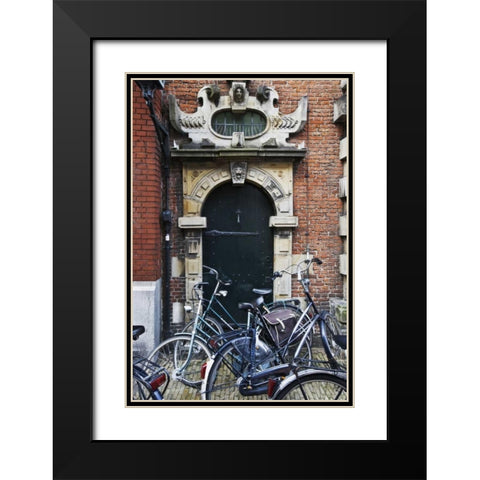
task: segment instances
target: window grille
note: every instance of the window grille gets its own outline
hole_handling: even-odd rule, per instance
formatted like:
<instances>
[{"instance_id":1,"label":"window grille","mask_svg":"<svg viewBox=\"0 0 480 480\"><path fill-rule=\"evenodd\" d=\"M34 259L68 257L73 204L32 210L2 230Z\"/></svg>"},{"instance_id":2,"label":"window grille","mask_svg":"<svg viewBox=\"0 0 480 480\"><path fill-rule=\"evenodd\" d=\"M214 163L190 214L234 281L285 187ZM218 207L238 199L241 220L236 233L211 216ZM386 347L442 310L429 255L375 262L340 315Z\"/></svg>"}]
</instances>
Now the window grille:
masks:
<instances>
[{"instance_id":1,"label":"window grille","mask_svg":"<svg viewBox=\"0 0 480 480\"><path fill-rule=\"evenodd\" d=\"M243 132L246 138L257 135L263 132L266 127L266 118L258 112L252 111L248 111L244 113L234 113L230 111L224 111L216 113L212 119L212 127L215 132L223 136L231 137L234 132Z\"/></svg>"}]
</instances>

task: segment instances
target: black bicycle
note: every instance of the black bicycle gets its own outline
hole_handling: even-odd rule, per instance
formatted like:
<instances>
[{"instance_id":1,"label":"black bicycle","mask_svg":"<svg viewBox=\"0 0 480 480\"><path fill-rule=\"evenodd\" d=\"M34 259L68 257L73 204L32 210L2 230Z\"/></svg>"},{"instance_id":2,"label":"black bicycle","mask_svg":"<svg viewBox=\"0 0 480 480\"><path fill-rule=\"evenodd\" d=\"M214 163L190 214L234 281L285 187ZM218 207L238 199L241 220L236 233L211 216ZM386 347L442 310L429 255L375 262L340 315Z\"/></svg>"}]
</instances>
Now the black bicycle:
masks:
<instances>
[{"instance_id":1,"label":"black bicycle","mask_svg":"<svg viewBox=\"0 0 480 480\"><path fill-rule=\"evenodd\" d=\"M310 365L312 360L309 343L314 326L318 325L323 348L317 352L318 360L327 363L331 369L339 370L343 368L335 358L334 353L330 347L327 334L328 328L325 321L326 312L318 309L310 293L308 271L312 264L321 265L322 261L317 258L310 258L295 265L297 276L304 289L308 303L300 319L296 321L291 329L277 312L265 315L255 303L240 303L239 308L247 310L250 322L243 335L228 342L207 362L206 373L202 388L202 398L209 400L243 400L247 398L262 395L266 399L271 397L279 381L300 365ZM292 361L286 362L279 353L292 344L296 345ZM265 343L259 338L262 330L271 335L272 342ZM284 273L294 274L285 270L281 272L275 272L274 277L280 277Z\"/></svg>"}]
</instances>

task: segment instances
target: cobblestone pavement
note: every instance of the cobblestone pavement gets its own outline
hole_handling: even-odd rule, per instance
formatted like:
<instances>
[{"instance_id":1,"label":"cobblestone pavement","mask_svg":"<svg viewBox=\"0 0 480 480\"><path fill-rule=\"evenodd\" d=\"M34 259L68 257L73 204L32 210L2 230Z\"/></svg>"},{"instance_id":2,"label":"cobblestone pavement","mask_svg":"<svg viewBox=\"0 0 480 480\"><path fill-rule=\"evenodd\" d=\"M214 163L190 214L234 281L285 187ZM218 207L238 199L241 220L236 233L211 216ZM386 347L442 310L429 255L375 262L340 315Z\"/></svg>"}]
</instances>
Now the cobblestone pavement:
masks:
<instances>
[{"instance_id":1,"label":"cobblestone pavement","mask_svg":"<svg viewBox=\"0 0 480 480\"><path fill-rule=\"evenodd\" d=\"M174 401L188 401L197 400L201 401L201 397L200 390L185 385L179 381L172 379L165 393L165 400ZM251 401L268 400L267 395L258 395L249 397L243 396L236 389L235 393L232 393L228 400ZM317 347L313 347L313 360L323 361L327 361L323 348Z\"/></svg>"}]
</instances>

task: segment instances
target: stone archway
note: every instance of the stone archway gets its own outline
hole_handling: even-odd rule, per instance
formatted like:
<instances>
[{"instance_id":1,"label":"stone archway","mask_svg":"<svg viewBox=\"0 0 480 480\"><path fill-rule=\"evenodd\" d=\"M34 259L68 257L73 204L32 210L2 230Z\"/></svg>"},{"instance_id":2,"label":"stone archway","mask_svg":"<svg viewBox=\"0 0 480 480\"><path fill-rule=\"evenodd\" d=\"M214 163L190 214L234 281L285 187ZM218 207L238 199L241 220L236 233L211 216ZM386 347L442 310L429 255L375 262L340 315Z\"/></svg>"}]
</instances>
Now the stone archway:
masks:
<instances>
[{"instance_id":1,"label":"stone archway","mask_svg":"<svg viewBox=\"0 0 480 480\"><path fill-rule=\"evenodd\" d=\"M202 207L209 194L217 187L226 182L236 183L234 165L240 163L236 160L221 159L214 162L183 161L183 199L184 216L179 219L179 226L185 233L185 261L186 303L193 303L194 299L190 295L194 284L202 279L202 230L208 227L206 218L201 216ZM298 219L293 214L293 165L291 161L263 161L255 160L245 161L241 160L244 165L243 181L247 181L264 190L271 199L276 215L270 217L268 225L274 229L274 241L273 270L283 269L292 263L292 229L298 225ZM274 282L274 299L285 299L291 296L291 283L289 278L283 277Z\"/></svg>"},{"instance_id":2,"label":"stone archway","mask_svg":"<svg viewBox=\"0 0 480 480\"><path fill-rule=\"evenodd\" d=\"M183 192L184 200L184 211L187 217L199 215L204 201L211 191L219 185L225 182L232 182L232 169L235 164L241 163L245 165L245 179L263 189L272 199L278 216L292 216L293 212L292 195L292 185L291 170L283 165L274 163L264 164L241 162L225 162L221 165L215 163L210 171L210 164L184 164L184 188Z\"/></svg>"}]
</instances>

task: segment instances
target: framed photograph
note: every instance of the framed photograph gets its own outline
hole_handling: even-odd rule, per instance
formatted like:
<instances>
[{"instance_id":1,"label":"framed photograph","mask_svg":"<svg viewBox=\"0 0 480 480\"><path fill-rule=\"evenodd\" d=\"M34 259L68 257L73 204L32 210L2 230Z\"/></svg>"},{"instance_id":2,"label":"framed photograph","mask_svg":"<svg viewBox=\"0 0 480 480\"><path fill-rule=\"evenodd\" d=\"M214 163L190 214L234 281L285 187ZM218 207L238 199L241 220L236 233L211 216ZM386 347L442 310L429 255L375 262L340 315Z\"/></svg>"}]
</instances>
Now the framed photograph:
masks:
<instances>
[{"instance_id":1,"label":"framed photograph","mask_svg":"<svg viewBox=\"0 0 480 480\"><path fill-rule=\"evenodd\" d=\"M54 478L339 478L426 478L426 413L425 184L426 178L425 1L247 2L226 1L74 2L54 1ZM223 344L214 352L205 348L197 379L177 367L155 376L144 388L167 395L157 401L144 399L135 383L135 368L148 369L149 362L162 366L150 348L171 338L193 338L187 320L205 316L195 293L222 301L243 288L256 289L256 297L233 297L247 317L264 304L269 310L257 314L273 321L263 327L280 349L286 321L272 306L301 296L304 278L321 295L315 324L321 333L329 315L344 322L333 346L346 342L345 371L331 363L340 357L328 354L328 338L318 347L326 355L321 366L311 363L297 371L265 376L266 398L247 395L259 373L278 366L267 362L272 346L265 337L243 334L235 350L248 351L258 367L234 387L236 397L220 397L215 387ZM274 402L275 392L315 368L344 380L343 399L294 397L285 402ZM166 397L189 382L189 391L215 395L209 399ZM251 282L234 278L251 257L259 270ZM273 274L303 263L309 271L289 280ZM254 240L247 259L239 254L238 240ZM199 352L210 340L199 340L186 353ZM305 311L305 301L289 310ZM149 361L135 364L134 353ZM248 471L231 467L249 462Z\"/></svg>"}]
</instances>

